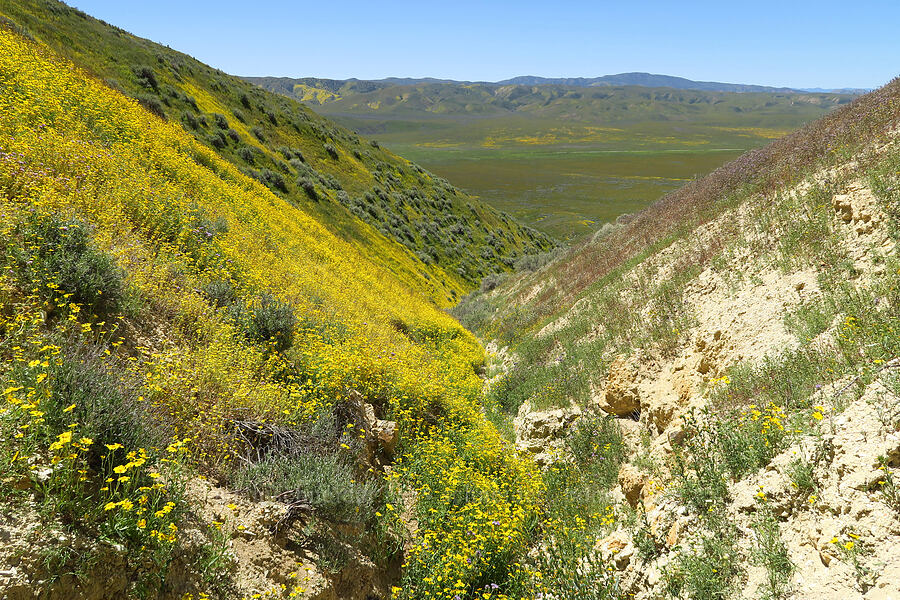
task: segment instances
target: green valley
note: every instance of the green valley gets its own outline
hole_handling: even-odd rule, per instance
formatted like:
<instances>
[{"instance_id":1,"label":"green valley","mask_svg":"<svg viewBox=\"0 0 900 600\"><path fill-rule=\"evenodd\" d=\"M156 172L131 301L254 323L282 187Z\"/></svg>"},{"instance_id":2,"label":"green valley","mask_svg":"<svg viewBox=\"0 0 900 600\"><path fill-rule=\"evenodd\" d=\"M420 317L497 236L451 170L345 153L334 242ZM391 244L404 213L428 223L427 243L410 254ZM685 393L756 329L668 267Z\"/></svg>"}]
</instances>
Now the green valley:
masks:
<instances>
[{"instance_id":1,"label":"green valley","mask_svg":"<svg viewBox=\"0 0 900 600\"><path fill-rule=\"evenodd\" d=\"M391 149L423 165L486 202L560 239L577 237L625 213L634 212L695 177L707 173L749 149L759 147L850 101L847 94L801 93L779 90L734 92L614 85L588 87L554 84L525 85L391 80L380 82L271 78L246 78L264 88L296 98L347 127L379 141Z\"/></svg>"}]
</instances>

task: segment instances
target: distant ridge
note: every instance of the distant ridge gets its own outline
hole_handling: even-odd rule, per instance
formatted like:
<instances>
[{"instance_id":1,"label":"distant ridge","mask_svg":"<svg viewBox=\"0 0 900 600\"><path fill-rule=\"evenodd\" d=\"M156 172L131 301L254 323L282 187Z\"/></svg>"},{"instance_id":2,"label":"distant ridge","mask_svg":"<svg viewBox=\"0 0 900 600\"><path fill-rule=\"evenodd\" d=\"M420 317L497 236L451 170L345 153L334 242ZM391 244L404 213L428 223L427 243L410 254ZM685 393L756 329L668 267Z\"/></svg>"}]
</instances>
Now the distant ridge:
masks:
<instances>
[{"instance_id":1,"label":"distant ridge","mask_svg":"<svg viewBox=\"0 0 900 600\"><path fill-rule=\"evenodd\" d=\"M648 87L665 87L679 89L726 92L792 92L799 91L792 88L783 88L755 85L714 82L696 81L680 77L646 73L634 72L609 75L593 78L548 78L532 76L522 76L498 82L502 85L516 84L521 85L563 85L581 87L616 86L634 85Z\"/></svg>"},{"instance_id":2,"label":"distant ridge","mask_svg":"<svg viewBox=\"0 0 900 600\"><path fill-rule=\"evenodd\" d=\"M662 87L675 89L718 92L757 93L834 93L860 95L871 90L858 88L795 88L719 82L697 81L675 76L637 72L631 72L594 77L554 78L535 76L520 76L496 82L476 81L462 81L449 79L429 78L392 77L374 80L368 80L352 78L346 80L308 77L299 78L279 77L243 77L247 81L259 85L263 82L281 82L287 90L297 83L337 93L343 87L349 84L354 91L364 93L393 86L428 84L476 84L490 86L523 85L529 86L552 85L560 85L572 87L599 87L622 86Z\"/></svg>"}]
</instances>

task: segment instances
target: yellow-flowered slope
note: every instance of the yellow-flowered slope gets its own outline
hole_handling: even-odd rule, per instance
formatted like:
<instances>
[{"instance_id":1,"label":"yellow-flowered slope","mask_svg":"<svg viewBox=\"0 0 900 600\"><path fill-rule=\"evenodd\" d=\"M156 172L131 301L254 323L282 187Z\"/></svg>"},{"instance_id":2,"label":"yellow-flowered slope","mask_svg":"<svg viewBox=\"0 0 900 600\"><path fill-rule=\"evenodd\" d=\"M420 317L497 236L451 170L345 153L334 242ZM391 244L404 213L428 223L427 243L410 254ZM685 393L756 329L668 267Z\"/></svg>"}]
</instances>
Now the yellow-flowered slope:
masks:
<instances>
[{"instance_id":1,"label":"yellow-flowered slope","mask_svg":"<svg viewBox=\"0 0 900 600\"><path fill-rule=\"evenodd\" d=\"M173 442L167 453L185 454L188 471L224 474L240 449L232 430L235 417L291 427L304 424L354 389L399 422L402 452L389 484L413 493L419 526L398 596L448 598L494 583L483 596L499 598L525 588L526 572L510 560L525 546L525 525L536 513L542 483L531 465L516 459L480 410L481 381L474 370L483 362L483 351L476 339L426 298L298 207L287 203L192 138L34 43L0 29L0 193L3 235L8 244L28 220L87 223L92 242L124 271L127 307L102 319L72 301L64 288L46 305L44 290L23 288L14 269L5 271L2 282L4 351L2 375L9 398L0 419L16 436L9 449L14 467L28 472L20 457L51 452L79 481L105 469L82 457L92 451L80 427L50 420L55 362L40 359L49 342L63 337L70 346L109 339L107 363L140 384L140 398L150 418ZM121 523L120 531L145 531L153 518L154 544L175 543L177 527L153 481L167 461L126 446L127 459L112 464L105 495L92 496L96 523ZM282 353L248 341L227 311L217 308L203 289L225 281L243 298L266 292L291 306L297 319L290 348ZM155 508L144 518L136 514L150 504Z\"/></svg>"}]
</instances>

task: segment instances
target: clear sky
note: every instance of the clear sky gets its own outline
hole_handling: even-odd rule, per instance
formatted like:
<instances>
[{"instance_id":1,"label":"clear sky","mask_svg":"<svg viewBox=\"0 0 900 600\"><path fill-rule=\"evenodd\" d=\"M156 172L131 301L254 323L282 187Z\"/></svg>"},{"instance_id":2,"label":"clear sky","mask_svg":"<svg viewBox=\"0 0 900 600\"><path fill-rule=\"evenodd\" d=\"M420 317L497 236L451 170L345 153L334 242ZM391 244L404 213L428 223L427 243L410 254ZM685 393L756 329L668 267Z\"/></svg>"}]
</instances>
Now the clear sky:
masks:
<instances>
[{"instance_id":1,"label":"clear sky","mask_svg":"<svg viewBox=\"0 0 900 600\"><path fill-rule=\"evenodd\" d=\"M900 73L900 0L757 0L753 1L605 0L430 1L322 0L223 1L187 0L68 0L78 8L136 34L173 47L232 74L374 79L392 76L494 81L520 75L555 77L595 76L639 70L694 79L793 87L878 87Z\"/></svg>"}]
</instances>

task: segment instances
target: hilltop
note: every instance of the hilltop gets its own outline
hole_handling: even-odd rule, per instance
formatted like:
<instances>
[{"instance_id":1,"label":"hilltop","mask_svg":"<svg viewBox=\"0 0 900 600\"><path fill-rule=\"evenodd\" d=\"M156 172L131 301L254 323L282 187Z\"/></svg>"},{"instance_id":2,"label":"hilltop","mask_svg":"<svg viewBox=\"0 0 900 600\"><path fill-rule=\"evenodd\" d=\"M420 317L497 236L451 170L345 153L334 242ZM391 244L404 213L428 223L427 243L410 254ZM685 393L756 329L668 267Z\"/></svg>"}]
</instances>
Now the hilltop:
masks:
<instances>
[{"instance_id":1,"label":"hilltop","mask_svg":"<svg viewBox=\"0 0 900 600\"><path fill-rule=\"evenodd\" d=\"M637 72L591 77L576 77L560 78L533 76L519 76L495 82L477 81L465 81L427 77L423 78L393 77L374 80L364 80L353 78L345 80L307 77L300 78L247 76L243 79L274 91L296 93L297 86L325 93L318 95L312 94L303 100L323 104L348 93L369 92L396 86L413 86L424 84L478 85L498 87L512 85L536 86L541 85L556 85L574 87L636 86L720 92L823 93L835 93L860 94L870 90L844 88L840 89L775 87L760 85L697 81L675 76Z\"/></svg>"},{"instance_id":2,"label":"hilltop","mask_svg":"<svg viewBox=\"0 0 900 600\"><path fill-rule=\"evenodd\" d=\"M577 122L595 119L602 115L608 121L630 121L646 118L646 114L634 115L623 113L622 109L646 111L650 103L655 101L653 118L661 120L695 112L708 105L721 105L717 110L737 112L794 105L831 105L848 102L851 94L802 92L797 90L735 85L737 89L668 77L639 74L625 74L596 80L523 78L496 83L471 83L431 79L341 80L275 77L243 77L247 81L268 90L301 100L330 114L416 114L423 111L446 115L481 115L512 112L527 112L533 117L556 116L577 106L582 109L571 115Z\"/></svg>"},{"instance_id":3,"label":"hilltop","mask_svg":"<svg viewBox=\"0 0 900 600\"><path fill-rule=\"evenodd\" d=\"M5 4L0 16L30 37L41 41L103 81L108 86L138 100L148 110L163 119L180 124L195 139L290 203L301 206L340 237L353 243L415 285L429 287L435 300L445 306L487 274L509 268L518 257L543 251L554 245L548 237L518 224L451 186L448 182L330 122L290 99L268 93L178 52L105 24L60 3L22 0ZM465 245L455 242L459 237L469 240Z\"/></svg>"}]
</instances>

